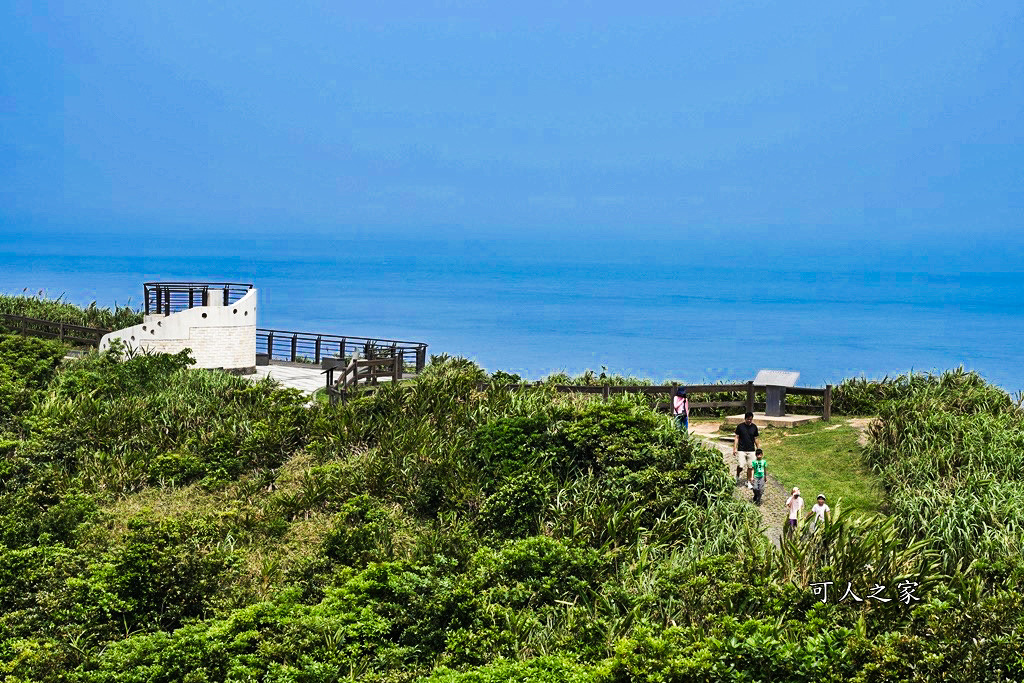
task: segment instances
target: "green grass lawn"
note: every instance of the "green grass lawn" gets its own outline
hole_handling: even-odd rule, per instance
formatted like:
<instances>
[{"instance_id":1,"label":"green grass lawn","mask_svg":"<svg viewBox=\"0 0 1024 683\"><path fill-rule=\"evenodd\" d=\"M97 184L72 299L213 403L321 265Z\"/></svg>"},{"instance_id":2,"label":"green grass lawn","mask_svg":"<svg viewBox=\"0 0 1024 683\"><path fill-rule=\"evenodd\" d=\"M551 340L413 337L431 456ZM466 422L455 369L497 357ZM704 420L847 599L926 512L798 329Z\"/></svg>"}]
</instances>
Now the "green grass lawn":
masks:
<instances>
[{"instance_id":1,"label":"green grass lawn","mask_svg":"<svg viewBox=\"0 0 1024 683\"><path fill-rule=\"evenodd\" d=\"M878 513L884 500L884 492L878 479L869 468L862 463L857 431L843 418L834 418L830 423L816 422L793 428L762 428L760 441L768 464L766 470L788 489L798 486L809 504L820 493L825 493L829 506L834 507L841 498L844 509L854 508L865 513ZM731 434L735 427L729 426L727 431Z\"/></svg>"}]
</instances>

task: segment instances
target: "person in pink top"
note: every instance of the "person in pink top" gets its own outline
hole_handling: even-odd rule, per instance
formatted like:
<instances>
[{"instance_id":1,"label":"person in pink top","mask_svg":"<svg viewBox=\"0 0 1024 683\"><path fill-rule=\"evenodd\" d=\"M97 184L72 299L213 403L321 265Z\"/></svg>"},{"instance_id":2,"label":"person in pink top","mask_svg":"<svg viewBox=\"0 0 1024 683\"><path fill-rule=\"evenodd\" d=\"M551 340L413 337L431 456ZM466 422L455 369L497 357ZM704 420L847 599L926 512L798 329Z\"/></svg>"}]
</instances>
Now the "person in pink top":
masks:
<instances>
[{"instance_id":1,"label":"person in pink top","mask_svg":"<svg viewBox=\"0 0 1024 683\"><path fill-rule=\"evenodd\" d=\"M673 399L673 413L677 429L688 432L688 412L689 406L687 394L685 388L679 387Z\"/></svg>"},{"instance_id":2,"label":"person in pink top","mask_svg":"<svg viewBox=\"0 0 1024 683\"><path fill-rule=\"evenodd\" d=\"M804 502L800 494L800 490L797 486L792 489L791 496L786 500L786 505L789 510L789 514L786 528L787 534L792 535L797 526L800 513L804 506Z\"/></svg>"}]
</instances>

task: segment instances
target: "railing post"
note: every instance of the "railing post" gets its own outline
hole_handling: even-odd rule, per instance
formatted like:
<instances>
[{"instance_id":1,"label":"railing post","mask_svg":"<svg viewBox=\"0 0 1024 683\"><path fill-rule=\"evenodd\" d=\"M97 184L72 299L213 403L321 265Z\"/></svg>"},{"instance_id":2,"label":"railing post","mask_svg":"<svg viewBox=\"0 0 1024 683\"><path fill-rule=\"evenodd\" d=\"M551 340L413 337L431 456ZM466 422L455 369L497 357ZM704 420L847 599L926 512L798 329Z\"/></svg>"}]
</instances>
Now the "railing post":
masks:
<instances>
[{"instance_id":1,"label":"railing post","mask_svg":"<svg viewBox=\"0 0 1024 683\"><path fill-rule=\"evenodd\" d=\"M193 308L194 306L194 289L193 287L189 287L189 309Z\"/></svg>"},{"instance_id":2,"label":"railing post","mask_svg":"<svg viewBox=\"0 0 1024 683\"><path fill-rule=\"evenodd\" d=\"M223 304L226 308L229 304L229 286L225 285L223 291Z\"/></svg>"},{"instance_id":3,"label":"railing post","mask_svg":"<svg viewBox=\"0 0 1024 683\"><path fill-rule=\"evenodd\" d=\"M426 351L427 347L424 345L417 348L417 354L416 367L417 373L421 372L424 369L426 360Z\"/></svg>"},{"instance_id":4,"label":"railing post","mask_svg":"<svg viewBox=\"0 0 1024 683\"><path fill-rule=\"evenodd\" d=\"M165 302L164 309L164 315L169 315L171 312L171 293L170 288L165 288L164 291Z\"/></svg>"},{"instance_id":5,"label":"railing post","mask_svg":"<svg viewBox=\"0 0 1024 683\"><path fill-rule=\"evenodd\" d=\"M605 385L602 389L602 401L608 401L610 397L610 385Z\"/></svg>"},{"instance_id":6,"label":"railing post","mask_svg":"<svg viewBox=\"0 0 1024 683\"><path fill-rule=\"evenodd\" d=\"M268 360L272 360L273 356L273 340L274 336L273 331L268 331L267 342L267 348Z\"/></svg>"},{"instance_id":7,"label":"railing post","mask_svg":"<svg viewBox=\"0 0 1024 683\"><path fill-rule=\"evenodd\" d=\"M402 376L402 358L400 354L396 354L393 358L393 381L397 383L401 380Z\"/></svg>"},{"instance_id":8,"label":"railing post","mask_svg":"<svg viewBox=\"0 0 1024 683\"><path fill-rule=\"evenodd\" d=\"M346 346L347 338L342 337L339 348L339 357L343 359L346 357L346 352L345 348Z\"/></svg>"},{"instance_id":9,"label":"railing post","mask_svg":"<svg viewBox=\"0 0 1024 683\"><path fill-rule=\"evenodd\" d=\"M832 385L827 384L825 388L823 399L823 421L830 421L832 404Z\"/></svg>"},{"instance_id":10,"label":"railing post","mask_svg":"<svg viewBox=\"0 0 1024 683\"><path fill-rule=\"evenodd\" d=\"M754 402L754 389L753 380L747 382L747 386L746 405L746 412L753 412Z\"/></svg>"},{"instance_id":11,"label":"railing post","mask_svg":"<svg viewBox=\"0 0 1024 683\"><path fill-rule=\"evenodd\" d=\"M315 342L315 354L314 363L319 365L321 358L321 335L318 335Z\"/></svg>"},{"instance_id":12,"label":"railing post","mask_svg":"<svg viewBox=\"0 0 1024 683\"><path fill-rule=\"evenodd\" d=\"M296 362L297 344L297 334L293 334L291 341L291 362Z\"/></svg>"},{"instance_id":13,"label":"railing post","mask_svg":"<svg viewBox=\"0 0 1024 683\"><path fill-rule=\"evenodd\" d=\"M60 323L59 328L59 339L62 343L64 339L64 323Z\"/></svg>"}]
</instances>

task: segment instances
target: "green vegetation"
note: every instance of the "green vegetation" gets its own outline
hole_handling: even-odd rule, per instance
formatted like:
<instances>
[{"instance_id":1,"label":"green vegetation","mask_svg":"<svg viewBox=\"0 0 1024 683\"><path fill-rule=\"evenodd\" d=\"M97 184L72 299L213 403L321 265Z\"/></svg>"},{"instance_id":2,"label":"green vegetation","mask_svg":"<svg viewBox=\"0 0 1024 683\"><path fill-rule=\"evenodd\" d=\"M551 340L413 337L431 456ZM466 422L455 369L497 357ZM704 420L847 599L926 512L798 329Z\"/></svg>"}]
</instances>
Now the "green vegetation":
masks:
<instances>
[{"instance_id":1,"label":"green vegetation","mask_svg":"<svg viewBox=\"0 0 1024 683\"><path fill-rule=\"evenodd\" d=\"M95 301L84 309L62 300L62 296L55 299L48 298L41 292L31 296L24 292L20 295L14 296L0 294L0 314L17 315L70 324L112 330L123 329L142 322L142 313L127 306L119 306L115 305L114 309L97 307Z\"/></svg>"},{"instance_id":2,"label":"green vegetation","mask_svg":"<svg viewBox=\"0 0 1024 683\"><path fill-rule=\"evenodd\" d=\"M865 457L886 490L888 516L863 516L844 509L817 534L775 547L758 532L760 517L753 507L732 498L733 485L718 453L681 434L636 395L603 402L598 396L558 394L548 386L526 390L476 389L486 373L462 358L434 357L417 381L382 385L374 394L332 407L276 385L190 368L189 354L137 356L119 363L111 353L61 362L62 346L0 336L0 674L6 682L268 681L669 683L687 681L1004 681L1024 679L1024 563L1021 559L1024 417L1009 397L965 372L913 381L881 402ZM853 433L820 427L780 438L779 453L791 443L852 443ZM874 582L886 586L889 601L834 602L849 581L862 598ZM896 600L896 583L914 581L919 603ZM810 587L820 581L834 581L832 600L824 605Z\"/></svg>"},{"instance_id":3,"label":"green vegetation","mask_svg":"<svg viewBox=\"0 0 1024 683\"><path fill-rule=\"evenodd\" d=\"M863 513L872 514L879 512L883 501L884 492L882 482L862 460L858 438L859 432L842 418L834 418L831 423L818 422L787 429L770 428L761 430L761 444L769 461L769 472L788 489L799 485L809 502L820 492L825 492L832 507L841 500L844 507L851 508Z\"/></svg>"}]
</instances>

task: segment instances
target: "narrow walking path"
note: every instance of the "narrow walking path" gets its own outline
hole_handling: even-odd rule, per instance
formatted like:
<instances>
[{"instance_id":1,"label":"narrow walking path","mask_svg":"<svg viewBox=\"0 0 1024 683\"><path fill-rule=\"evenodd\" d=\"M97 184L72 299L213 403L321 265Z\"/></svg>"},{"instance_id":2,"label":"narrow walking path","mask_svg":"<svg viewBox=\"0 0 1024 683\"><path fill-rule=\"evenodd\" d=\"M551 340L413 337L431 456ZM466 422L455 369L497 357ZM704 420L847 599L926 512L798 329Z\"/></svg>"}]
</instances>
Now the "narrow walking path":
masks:
<instances>
[{"instance_id":1,"label":"narrow walking path","mask_svg":"<svg viewBox=\"0 0 1024 683\"><path fill-rule=\"evenodd\" d=\"M758 509L762 516L762 532L775 546L779 547L784 523L787 517L786 501L788 493L779 481L771 475L770 470L766 477L765 489L762 496L762 504ZM722 423L717 422L698 422L690 425L690 432L700 438L708 445L720 450L723 456L723 462L731 478L735 477L736 460L732 452L732 439L724 440L719 430ZM733 496L737 499L752 504L753 492L744 485L735 487Z\"/></svg>"}]
</instances>

